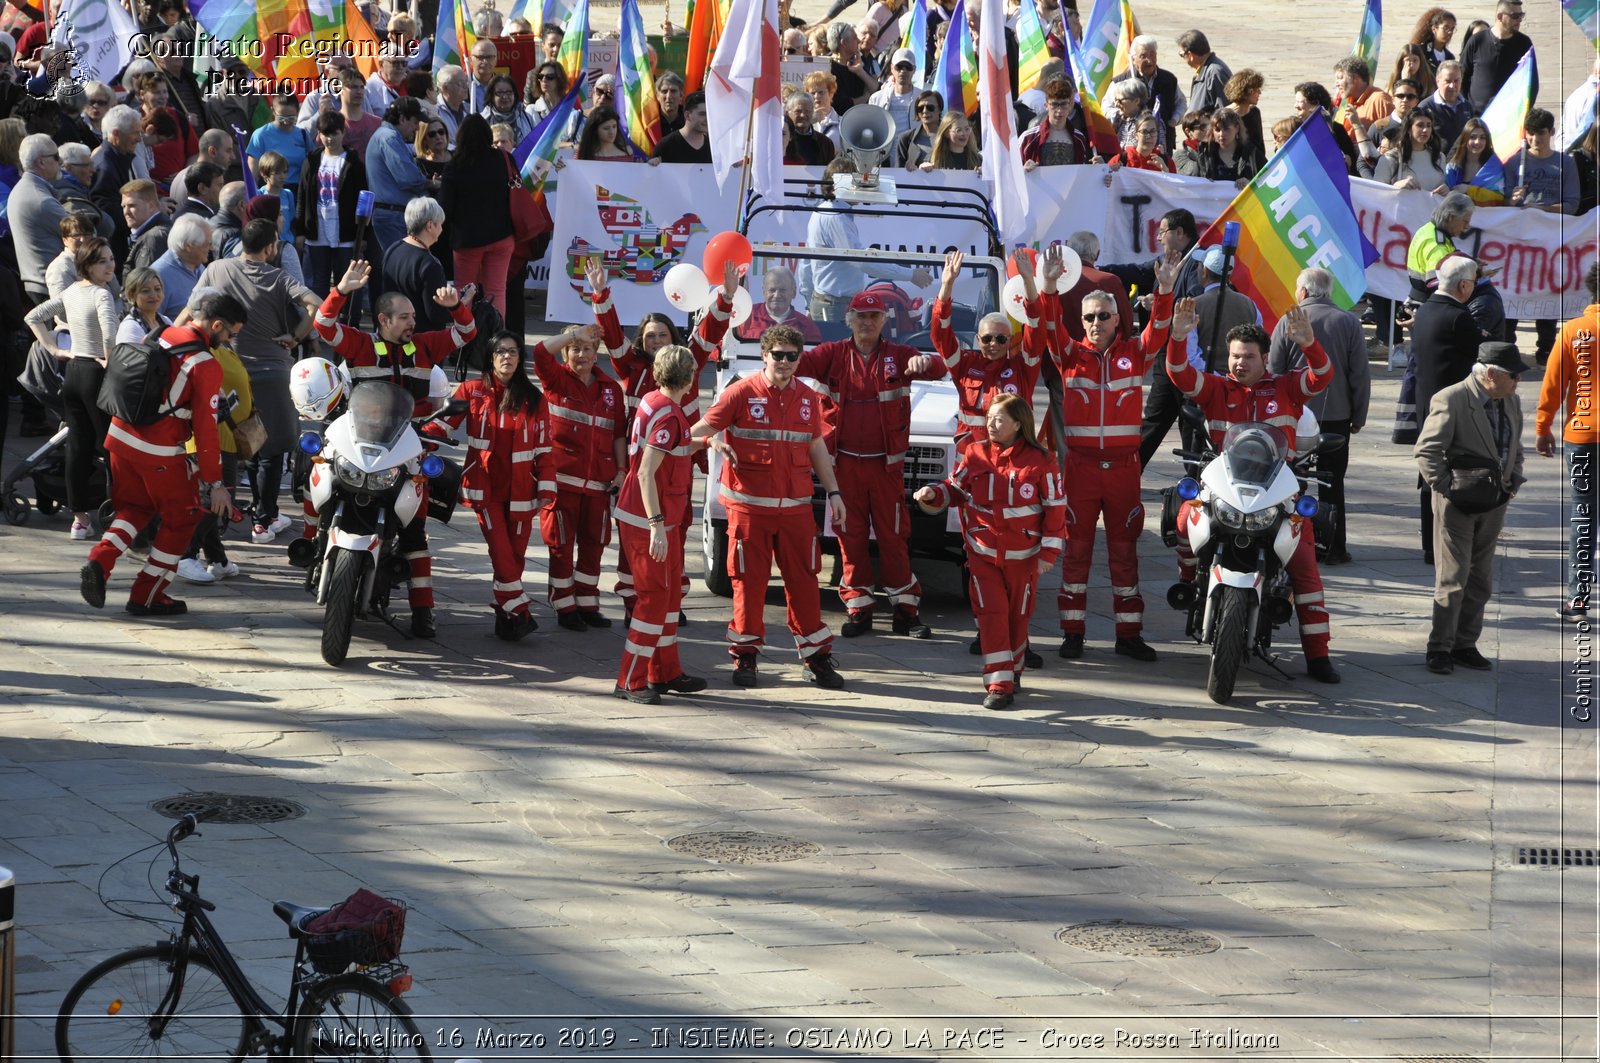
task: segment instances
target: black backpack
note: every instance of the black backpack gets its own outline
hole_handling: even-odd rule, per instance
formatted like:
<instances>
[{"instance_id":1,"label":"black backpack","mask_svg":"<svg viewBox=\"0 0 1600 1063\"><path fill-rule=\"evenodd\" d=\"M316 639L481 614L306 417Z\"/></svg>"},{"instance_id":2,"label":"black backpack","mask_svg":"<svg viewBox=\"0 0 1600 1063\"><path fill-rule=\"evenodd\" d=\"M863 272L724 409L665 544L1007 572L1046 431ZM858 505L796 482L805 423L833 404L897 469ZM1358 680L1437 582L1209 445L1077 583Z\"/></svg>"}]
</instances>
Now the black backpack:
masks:
<instances>
[{"instance_id":1,"label":"black backpack","mask_svg":"<svg viewBox=\"0 0 1600 1063\"><path fill-rule=\"evenodd\" d=\"M141 426L153 423L172 411L165 401L172 384L172 360L207 348L199 342L178 344L169 348L160 344L158 332L152 332L144 341L137 343L120 342L113 348L96 401L102 411L130 425Z\"/></svg>"},{"instance_id":2,"label":"black backpack","mask_svg":"<svg viewBox=\"0 0 1600 1063\"><path fill-rule=\"evenodd\" d=\"M489 367L492 338L504 328L504 318L488 298L480 294L474 301L471 308L477 331L473 339L459 348L456 354L457 380L465 380L469 373L480 374Z\"/></svg>"}]
</instances>

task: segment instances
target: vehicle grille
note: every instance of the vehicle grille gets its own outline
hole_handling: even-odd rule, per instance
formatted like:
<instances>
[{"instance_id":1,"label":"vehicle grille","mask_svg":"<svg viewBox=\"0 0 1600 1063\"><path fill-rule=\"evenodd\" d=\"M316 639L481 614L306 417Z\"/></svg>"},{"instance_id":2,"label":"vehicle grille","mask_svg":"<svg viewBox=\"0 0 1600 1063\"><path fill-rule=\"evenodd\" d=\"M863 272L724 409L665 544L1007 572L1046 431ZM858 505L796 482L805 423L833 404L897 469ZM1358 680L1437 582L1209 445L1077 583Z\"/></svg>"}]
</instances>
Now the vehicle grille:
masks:
<instances>
[{"instance_id":1,"label":"vehicle grille","mask_svg":"<svg viewBox=\"0 0 1600 1063\"><path fill-rule=\"evenodd\" d=\"M907 451L903 471L904 484L908 494L923 486L944 480L950 473L949 446L910 445Z\"/></svg>"}]
</instances>

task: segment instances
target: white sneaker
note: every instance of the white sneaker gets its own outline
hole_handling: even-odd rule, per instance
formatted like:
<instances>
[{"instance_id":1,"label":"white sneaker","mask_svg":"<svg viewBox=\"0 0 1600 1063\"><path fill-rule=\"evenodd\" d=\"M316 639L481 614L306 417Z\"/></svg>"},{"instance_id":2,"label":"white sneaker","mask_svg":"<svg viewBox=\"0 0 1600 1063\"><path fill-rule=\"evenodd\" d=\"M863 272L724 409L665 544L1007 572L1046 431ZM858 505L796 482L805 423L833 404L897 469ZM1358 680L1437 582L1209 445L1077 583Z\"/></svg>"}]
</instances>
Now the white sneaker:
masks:
<instances>
[{"instance_id":1,"label":"white sneaker","mask_svg":"<svg viewBox=\"0 0 1600 1063\"><path fill-rule=\"evenodd\" d=\"M293 527L293 519L281 513L271 523L268 528L274 537Z\"/></svg>"},{"instance_id":2,"label":"white sneaker","mask_svg":"<svg viewBox=\"0 0 1600 1063\"><path fill-rule=\"evenodd\" d=\"M91 536L92 530L90 525L80 520L74 519L70 534L73 541L87 541Z\"/></svg>"},{"instance_id":3,"label":"white sneaker","mask_svg":"<svg viewBox=\"0 0 1600 1063\"><path fill-rule=\"evenodd\" d=\"M226 562L208 564L207 568L214 579L225 579L235 577L241 573L238 565L230 560Z\"/></svg>"},{"instance_id":4,"label":"white sneaker","mask_svg":"<svg viewBox=\"0 0 1600 1063\"><path fill-rule=\"evenodd\" d=\"M255 524L251 533L251 539L253 543L260 544L264 544L271 543L275 537L275 533L270 530L267 526L257 523Z\"/></svg>"},{"instance_id":5,"label":"white sneaker","mask_svg":"<svg viewBox=\"0 0 1600 1063\"><path fill-rule=\"evenodd\" d=\"M198 584L209 584L215 582L216 577L209 571L207 565L198 558L181 558L177 566L177 575L185 581Z\"/></svg>"}]
</instances>

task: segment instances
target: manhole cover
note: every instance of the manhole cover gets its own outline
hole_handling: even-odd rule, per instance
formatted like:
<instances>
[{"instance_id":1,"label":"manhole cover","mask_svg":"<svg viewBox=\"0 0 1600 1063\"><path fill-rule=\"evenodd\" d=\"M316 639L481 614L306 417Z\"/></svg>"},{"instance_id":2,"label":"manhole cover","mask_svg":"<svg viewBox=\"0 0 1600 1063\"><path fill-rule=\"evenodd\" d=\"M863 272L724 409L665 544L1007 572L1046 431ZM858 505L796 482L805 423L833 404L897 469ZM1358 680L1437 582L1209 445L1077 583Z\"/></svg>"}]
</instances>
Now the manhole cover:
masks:
<instances>
[{"instance_id":1,"label":"manhole cover","mask_svg":"<svg viewBox=\"0 0 1600 1063\"><path fill-rule=\"evenodd\" d=\"M1532 847L1518 847L1516 861L1517 866L1536 867L1594 867L1600 864L1600 853L1593 849L1580 848Z\"/></svg>"},{"instance_id":2,"label":"manhole cover","mask_svg":"<svg viewBox=\"0 0 1600 1063\"><path fill-rule=\"evenodd\" d=\"M666 841L667 847L678 853L720 863L749 864L796 861L821 853L820 847L807 841L778 835L755 832L715 831L681 835Z\"/></svg>"},{"instance_id":3,"label":"manhole cover","mask_svg":"<svg viewBox=\"0 0 1600 1063\"><path fill-rule=\"evenodd\" d=\"M207 821L212 823L241 824L274 822L298 818L306 814L306 809L294 801L280 798L209 792L193 792L153 801L150 806L157 813L175 820L192 813L210 812Z\"/></svg>"},{"instance_id":4,"label":"manhole cover","mask_svg":"<svg viewBox=\"0 0 1600 1063\"><path fill-rule=\"evenodd\" d=\"M1200 955L1217 951L1221 946L1220 940L1212 935L1181 927L1150 924L1131 923L1116 920L1079 924L1065 928L1057 933L1057 939L1063 943L1089 951L1135 956L1163 956Z\"/></svg>"}]
</instances>

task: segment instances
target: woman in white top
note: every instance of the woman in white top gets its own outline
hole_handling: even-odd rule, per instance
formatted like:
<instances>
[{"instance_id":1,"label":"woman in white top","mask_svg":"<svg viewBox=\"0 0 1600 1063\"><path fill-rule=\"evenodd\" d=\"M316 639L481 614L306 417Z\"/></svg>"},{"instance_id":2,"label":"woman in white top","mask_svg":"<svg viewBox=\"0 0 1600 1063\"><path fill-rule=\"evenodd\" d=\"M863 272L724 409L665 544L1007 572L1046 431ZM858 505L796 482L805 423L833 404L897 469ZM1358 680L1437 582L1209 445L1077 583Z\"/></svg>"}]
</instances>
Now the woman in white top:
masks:
<instances>
[{"instance_id":1,"label":"woman in white top","mask_svg":"<svg viewBox=\"0 0 1600 1063\"><path fill-rule=\"evenodd\" d=\"M1374 168L1373 179L1399 188L1419 189L1441 195L1449 190L1445 174L1445 162L1431 113L1415 110L1408 115L1400 135L1398 146L1381 157Z\"/></svg>"},{"instance_id":2,"label":"woman in white top","mask_svg":"<svg viewBox=\"0 0 1600 1063\"><path fill-rule=\"evenodd\" d=\"M118 325L116 343L140 343L150 333L171 325L171 321L159 312L164 299L164 282L159 274L147 267L139 267L130 271L125 281L123 295L128 309Z\"/></svg>"},{"instance_id":3,"label":"woman in white top","mask_svg":"<svg viewBox=\"0 0 1600 1063\"><path fill-rule=\"evenodd\" d=\"M96 400L117 329L118 300L111 286L115 283L115 261L109 244L98 236L85 239L76 254L75 265L80 278L65 289L61 295L38 305L24 319L45 352L67 361L62 393L63 414L69 429L65 445L67 504L74 514L71 537L82 540L90 538L89 511L99 506L103 490L96 494L91 482L96 457L108 427L108 418L99 410ZM57 317L65 318L71 338L70 350L58 346L55 325Z\"/></svg>"}]
</instances>

